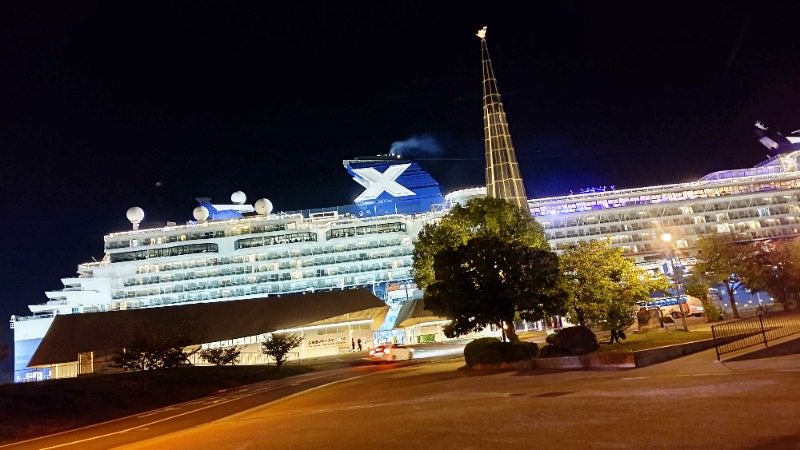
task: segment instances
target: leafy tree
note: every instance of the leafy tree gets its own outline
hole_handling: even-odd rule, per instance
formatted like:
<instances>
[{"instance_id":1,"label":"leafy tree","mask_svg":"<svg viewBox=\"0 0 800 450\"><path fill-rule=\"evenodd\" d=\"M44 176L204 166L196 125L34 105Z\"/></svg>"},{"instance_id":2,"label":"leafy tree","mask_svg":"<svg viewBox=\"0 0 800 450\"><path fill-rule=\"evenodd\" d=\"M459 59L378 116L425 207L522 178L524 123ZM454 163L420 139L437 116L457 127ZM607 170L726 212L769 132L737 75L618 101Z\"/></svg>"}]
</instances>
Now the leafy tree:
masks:
<instances>
[{"instance_id":1,"label":"leafy tree","mask_svg":"<svg viewBox=\"0 0 800 450\"><path fill-rule=\"evenodd\" d=\"M720 316L720 312L719 308L708 296L708 290L714 283L702 273L694 272L684 277L684 289L688 295L699 298L702 302L705 314L708 322L713 322L719 320Z\"/></svg>"},{"instance_id":2,"label":"leafy tree","mask_svg":"<svg viewBox=\"0 0 800 450\"><path fill-rule=\"evenodd\" d=\"M731 235L711 234L704 236L698 240L698 254L694 272L699 274L708 279L724 284L727 288L727 294L734 318L740 318L734 295L737 289L747 286L752 289L758 288L760 284L768 284L765 272L769 269L769 265L764 255L755 244L737 243Z\"/></svg>"},{"instance_id":3,"label":"leafy tree","mask_svg":"<svg viewBox=\"0 0 800 450\"><path fill-rule=\"evenodd\" d=\"M604 329L611 330L611 338L610 343L619 342L620 338L625 339L624 330L631 326L635 322L635 317L632 304L620 298L612 298L606 306L606 315L597 322Z\"/></svg>"},{"instance_id":4,"label":"leafy tree","mask_svg":"<svg viewBox=\"0 0 800 450\"><path fill-rule=\"evenodd\" d=\"M521 242L507 241L496 235L481 235L451 249L446 248L437 252L434 259L434 282L429 284L425 292L425 308L452 321L443 330L448 337L463 335L483 328L492 323L505 329L511 343L518 341L513 325L514 316L520 312L540 317L546 314L563 314L567 296L557 258L553 252L525 245Z\"/></svg>"},{"instance_id":5,"label":"leafy tree","mask_svg":"<svg viewBox=\"0 0 800 450\"><path fill-rule=\"evenodd\" d=\"M800 239L794 239L787 241L775 241L755 244L754 258L751 262L751 273L747 288L767 292L777 302L783 304L784 309L788 309L788 302L796 297L800 291Z\"/></svg>"},{"instance_id":6,"label":"leafy tree","mask_svg":"<svg viewBox=\"0 0 800 450\"><path fill-rule=\"evenodd\" d=\"M188 350L185 348L199 341L191 338L187 335L178 332L168 335L160 335L156 333L137 330L132 333L128 344L123 349L116 351L112 357L113 364L126 370L152 370L176 367L188 363L189 357L200 349Z\"/></svg>"},{"instance_id":7,"label":"leafy tree","mask_svg":"<svg viewBox=\"0 0 800 450\"><path fill-rule=\"evenodd\" d=\"M217 366L228 365L235 365L239 360L242 351L236 346L233 347L223 348L211 348L200 351L199 356L208 362Z\"/></svg>"},{"instance_id":8,"label":"leafy tree","mask_svg":"<svg viewBox=\"0 0 800 450\"><path fill-rule=\"evenodd\" d=\"M261 352L271 357L275 360L278 369L286 362L288 353L292 349L300 345L304 339L302 336L294 334L277 333L273 333L267 337L265 334L265 339L261 344Z\"/></svg>"},{"instance_id":9,"label":"leafy tree","mask_svg":"<svg viewBox=\"0 0 800 450\"><path fill-rule=\"evenodd\" d=\"M624 257L622 249L611 247L609 240L581 242L566 249L561 256L561 266L566 278L571 300L568 306L568 318L573 322L585 326L597 326L614 331L623 329L634 323L633 308L636 302L647 299L650 293L668 288L669 280L662 275L654 276L637 266L629 259Z\"/></svg>"},{"instance_id":10,"label":"leafy tree","mask_svg":"<svg viewBox=\"0 0 800 450\"><path fill-rule=\"evenodd\" d=\"M516 205L501 199L487 197L470 200L465 206L456 205L439 222L425 225L419 235L419 239L415 246L413 256L413 268L417 285L423 289L437 280L434 270L434 258L437 253L446 249L452 249L465 244L473 237L482 237L495 236L508 243L516 243L529 247L546 250L550 249L541 226L529 215L525 215Z\"/></svg>"}]
</instances>

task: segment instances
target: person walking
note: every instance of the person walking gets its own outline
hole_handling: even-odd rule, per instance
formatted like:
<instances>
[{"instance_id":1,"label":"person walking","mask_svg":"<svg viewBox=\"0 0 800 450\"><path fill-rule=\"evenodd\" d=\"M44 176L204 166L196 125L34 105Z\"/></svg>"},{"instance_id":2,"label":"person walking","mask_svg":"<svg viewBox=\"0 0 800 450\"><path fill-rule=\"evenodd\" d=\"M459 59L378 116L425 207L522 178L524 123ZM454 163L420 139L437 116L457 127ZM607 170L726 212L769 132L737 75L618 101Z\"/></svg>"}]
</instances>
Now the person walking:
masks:
<instances>
[{"instance_id":1,"label":"person walking","mask_svg":"<svg viewBox=\"0 0 800 450\"><path fill-rule=\"evenodd\" d=\"M362 342L360 338L357 340L358 350L358 351L362 351Z\"/></svg>"},{"instance_id":2,"label":"person walking","mask_svg":"<svg viewBox=\"0 0 800 450\"><path fill-rule=\"evenodd\" d=\"M355 351L355 345L356 347L355 339L352 339L351 337L351 343L352 351Z\"/></svg>"}]
</instances>

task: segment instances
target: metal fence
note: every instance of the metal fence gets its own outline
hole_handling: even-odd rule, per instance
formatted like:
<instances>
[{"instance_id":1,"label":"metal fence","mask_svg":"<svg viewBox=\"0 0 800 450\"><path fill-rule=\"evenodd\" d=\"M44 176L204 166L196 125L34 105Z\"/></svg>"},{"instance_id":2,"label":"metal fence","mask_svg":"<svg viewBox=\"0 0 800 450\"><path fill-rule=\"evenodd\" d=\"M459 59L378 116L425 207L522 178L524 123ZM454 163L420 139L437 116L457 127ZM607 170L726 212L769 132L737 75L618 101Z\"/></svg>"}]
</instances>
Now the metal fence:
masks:
<instances>
[{"instance_id":1,"label":"metal fence","mask_svg":"<svg viewBox=\"0 0 800 450\"><path fill-rule=\"evenodd\" d=\"M720 355L756 345L764 344L768 348L768 342L800 332L800 312L790 312L770 313L717 325L711 327L718 360L720 359Z\"/></svg>"}]
</instances>

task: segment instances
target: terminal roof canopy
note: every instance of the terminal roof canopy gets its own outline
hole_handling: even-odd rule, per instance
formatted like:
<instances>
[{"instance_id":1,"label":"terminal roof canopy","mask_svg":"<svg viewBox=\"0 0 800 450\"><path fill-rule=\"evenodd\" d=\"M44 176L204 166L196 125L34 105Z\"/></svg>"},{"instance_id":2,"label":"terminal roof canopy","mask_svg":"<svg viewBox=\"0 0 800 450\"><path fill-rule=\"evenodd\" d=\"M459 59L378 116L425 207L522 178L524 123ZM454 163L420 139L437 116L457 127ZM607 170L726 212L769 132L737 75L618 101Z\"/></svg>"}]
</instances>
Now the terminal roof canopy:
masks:
<instances>
[{"instance_id":1,"label":"terminal roof canopy","mask_svg":"<svg viewBox=\"0 0 800 450\"><path fill-rule=\"evenodd\" d=\"M420 324L421 323L447 320L438 316L425 308L424 299L414 299L404 302L398 314L394 327L397 328L404 328Z\"/></svg>"},{"instance_id":2,"label":"terminal roof canopy","mask_svg":"<svg viewBox=\"0 0 800 450\"><path fill-rule=\"evenodd\" d=\"M57 316L27 366L32 367L77 361L79 353L121 350L129 342L133 332L145 332L149 334L170 336L182 323L197 331L199 344L239 338L308 325L370 319L379 325L389 308L366 288L334 291L291 295L234 301L224 301L164 307L147 308L99 313L73 314Z\"/></svg>"}]
</instances>

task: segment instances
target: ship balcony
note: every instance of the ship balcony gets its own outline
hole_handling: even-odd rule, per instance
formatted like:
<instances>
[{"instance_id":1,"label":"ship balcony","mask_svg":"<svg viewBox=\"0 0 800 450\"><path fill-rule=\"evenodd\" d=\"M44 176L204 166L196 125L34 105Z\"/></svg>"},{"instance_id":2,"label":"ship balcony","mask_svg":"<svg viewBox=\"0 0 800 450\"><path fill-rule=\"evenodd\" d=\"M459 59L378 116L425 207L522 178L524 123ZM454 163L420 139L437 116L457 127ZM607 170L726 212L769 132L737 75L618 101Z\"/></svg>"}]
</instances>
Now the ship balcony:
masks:
<instances>
[{"instance_id":1,"label":"ship balcony","mask_svg":"<svg viewBox=\"0 0 800 450\"><path fill-rule=\"evenodd\" d=\"M29 321L43 319L48 319L54 317L54 314L38 314L40 315L22 316L12 316L12 323L14 322Z\"/></svg>"},{"instance_id":2,"label":"ship balcony","mask_svg":"<svg viewBox=\"0 0 800 450\"><path fill-rule=\"evenodd\" d=\"M50 300L45 303L47 305L67 305L68 303L69 302L65 299L61 299L57 300Z\"/></svg>"},{"instance_id":3,"label":"ship balcony","mask_svg":"<svg viewBox=\"0 0 800 450\"><path fill-rule=\"evenodd\" d=\"M66 305L66 302L60 302L56 304L52 304L51 305L49 301L47 304L29 305L28 307L32 313L36 314L45 313L52 314L59 309L58 306Z\"/></svg>"}]
</instances>

